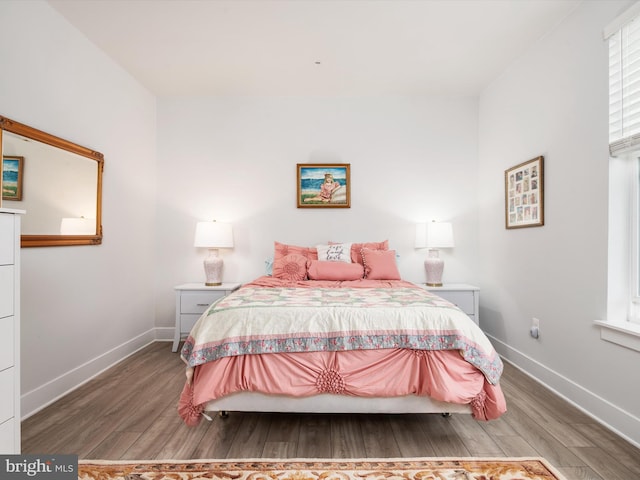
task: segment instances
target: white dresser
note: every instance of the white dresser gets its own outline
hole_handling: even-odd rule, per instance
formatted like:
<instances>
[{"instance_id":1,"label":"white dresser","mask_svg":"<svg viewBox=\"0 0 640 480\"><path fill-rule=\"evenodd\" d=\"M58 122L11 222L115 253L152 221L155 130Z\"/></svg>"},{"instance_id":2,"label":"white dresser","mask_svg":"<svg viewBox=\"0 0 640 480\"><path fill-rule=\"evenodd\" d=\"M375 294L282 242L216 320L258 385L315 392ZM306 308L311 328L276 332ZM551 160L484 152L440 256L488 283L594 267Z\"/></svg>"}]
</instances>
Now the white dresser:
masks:
<instances>
[{"instance_id":1,"label":"white dresser","mask_svg":"<svg viewBox=\"0 0 640 480\"><path fill-rule=\"evenodd\" d=\"M172 349L173 353L177 351L181 338L188 335L195 323L209 306L215 301L228 295L240 287L241 283L224 283L218 286L207 286L203 283L187 283L175 287L176 297L176 318L174 338Z\"/></svg>"},{"instance_id":2,"label":"white dresser","mask_svg":"<svg viewBox=\"0 0 640 480\"><path fill-rule=\"evenodd\" d=\"M20 339L19 335L20 329L20 224L22 211L4 208L0 208L0 454L19 454L21 449L20 426Z\"/></svg>"},{"instance_id":3,"label":"white dresser","mask_svg":"<svg viewBox=\"0 0 640 480\"><path fill-rule=\"evenodd\" d=\"M449 301L457 306L472 319L475 323L479 325L479 297L480 289L476 286L465 284L445 284L442 286L436 287L421 285L424 288Z\"/></svg>"}]
</instances>

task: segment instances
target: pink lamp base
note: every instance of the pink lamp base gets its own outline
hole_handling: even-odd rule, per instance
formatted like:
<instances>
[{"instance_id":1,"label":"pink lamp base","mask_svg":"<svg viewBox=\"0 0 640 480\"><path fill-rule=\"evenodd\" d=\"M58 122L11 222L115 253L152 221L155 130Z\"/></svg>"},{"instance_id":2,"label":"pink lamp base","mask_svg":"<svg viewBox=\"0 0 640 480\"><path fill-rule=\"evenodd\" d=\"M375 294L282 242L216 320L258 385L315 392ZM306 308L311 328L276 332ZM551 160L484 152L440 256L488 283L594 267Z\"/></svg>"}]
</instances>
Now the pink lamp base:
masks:
<instances>
[{"instance_id":1,"label":"pink lamp base","mask_svg":"<svg viewBox=\"0 0 640 480\"><path fill-rule=\"evenodd\" d=\"M218 249L210 249L210 253L208 257L204 260L204 266L206 278L205 286L218 286L222 284L223 259L218 256Z\"/></svg>"},{"instance_id":2,"label":"pink lamp base","mask_svg":"<svg viewBox=\"0 0 640 480\"><path fill-rule=\"evenodd\" d=\"M430 252L424 262L426 273L426 286L442 286L442 278L444 267L444 261L439 257L439 253L437 249L433 249L428 251Z\"/></svg>"}]
</instances>

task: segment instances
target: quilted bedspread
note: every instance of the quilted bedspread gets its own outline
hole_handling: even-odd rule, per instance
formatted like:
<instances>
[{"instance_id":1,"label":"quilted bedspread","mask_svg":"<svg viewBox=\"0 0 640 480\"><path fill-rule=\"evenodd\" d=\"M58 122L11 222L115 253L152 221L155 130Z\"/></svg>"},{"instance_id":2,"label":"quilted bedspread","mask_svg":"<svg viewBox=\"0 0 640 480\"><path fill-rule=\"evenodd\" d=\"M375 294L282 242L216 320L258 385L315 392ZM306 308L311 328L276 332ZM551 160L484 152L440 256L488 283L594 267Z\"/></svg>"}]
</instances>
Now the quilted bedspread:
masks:
<instances>
[{"instance_id":1,"label":"quilted bedspread","mask_svg":"<svg viewBox=\"0 0 640 480\"><path fill-rule=\"evenodd\" d=\"M497 384L504 366L488 339L474 322L459 309L447 301L419 287L403 281L400 286L392 288L306 288L294 286L266 288L250 285L242 288L210 306L193 328L181 352L182 357L190 368L222 358L252 354L287 352L334 352L356 350L401 349L424 350L457 350L465 360L479 369L491 384Z\"/></svg>"}]
</instances>

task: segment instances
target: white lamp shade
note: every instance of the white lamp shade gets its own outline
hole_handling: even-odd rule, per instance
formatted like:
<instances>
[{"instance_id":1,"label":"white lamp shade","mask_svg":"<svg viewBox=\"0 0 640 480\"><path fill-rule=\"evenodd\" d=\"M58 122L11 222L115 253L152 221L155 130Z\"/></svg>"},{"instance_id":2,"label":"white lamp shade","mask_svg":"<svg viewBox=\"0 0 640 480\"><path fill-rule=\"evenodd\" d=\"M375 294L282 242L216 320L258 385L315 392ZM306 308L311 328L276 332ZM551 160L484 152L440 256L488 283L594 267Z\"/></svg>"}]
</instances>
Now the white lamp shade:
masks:
<instances>
[{"instance_id":1,"label":"white lamp shade","mask_svg":"<svg viewBox=\"0 0 640 480\"><path fill-rule=\"evenodd\" d=\"M447 222L432 222L428 223L422 223L416 224L415 248L449 248L454 247L452 224Z\"/></svg>"},{"instance_id":2,"label":"white lamp shade","mask_svg":"<svg viewBox=\"0 0 640 480\"><path fill-rule=\"evenodd\" d=\"M448 222L432 222L427 224L426 229L426 246L429 248L450 248L454 247L454 242L452 224Z\"/></svg>"},{"instance_id":3,"label":"white lamp shade","mask_svg":"<svg viewBox=\"0 0 640 480\"><path fill-rule=\"evenodd\" d=\"M194 245L195 247L214 248L233 248L233 236L231 224L217 222L215 221L197 222Z\"/></svg>"},{"instance_id":4,"label":"white lamp shade","mask_svg":"<svg viewBox=\"0 0 640 480\"><path fill-rule=\"evenodd\" d=\"M416 226L415 247L416 249L421 248L427 248L426 237L426 223L417 223Z\"/></svg>"}]
</instances>

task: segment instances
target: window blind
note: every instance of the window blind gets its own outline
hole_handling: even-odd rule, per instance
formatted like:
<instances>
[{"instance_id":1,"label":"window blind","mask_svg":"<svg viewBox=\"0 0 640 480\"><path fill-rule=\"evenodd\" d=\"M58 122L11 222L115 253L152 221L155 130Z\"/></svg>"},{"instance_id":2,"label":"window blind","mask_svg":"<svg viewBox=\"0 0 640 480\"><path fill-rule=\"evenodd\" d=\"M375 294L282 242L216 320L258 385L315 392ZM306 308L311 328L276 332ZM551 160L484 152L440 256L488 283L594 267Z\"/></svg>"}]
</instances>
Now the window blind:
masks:
<instances>
[{"instance_id":1,"label":"window blind","mask_svg":"<svg viewBox=\"0 0 640 480\"><path fill-rule=\"evenodd\" d=\"M609 136L610 152L612 156L633 150L640 149L640 20L636 17L626 23L617 31L608 37L609 53Z\"/></svg>"}]
</instances>

